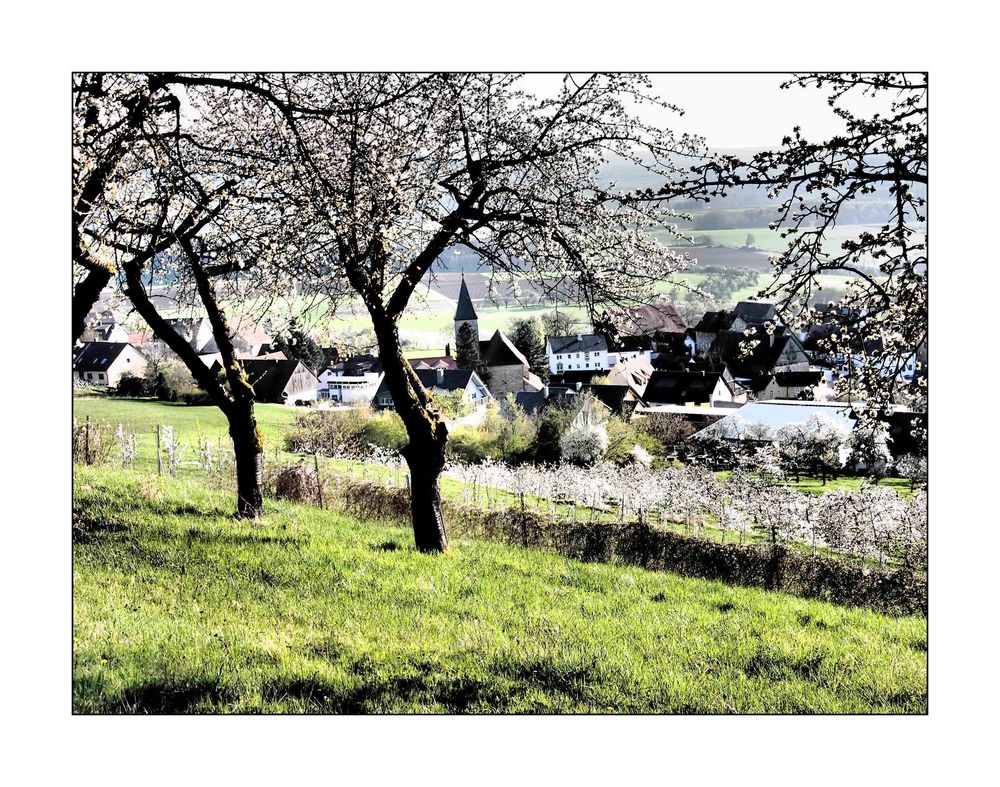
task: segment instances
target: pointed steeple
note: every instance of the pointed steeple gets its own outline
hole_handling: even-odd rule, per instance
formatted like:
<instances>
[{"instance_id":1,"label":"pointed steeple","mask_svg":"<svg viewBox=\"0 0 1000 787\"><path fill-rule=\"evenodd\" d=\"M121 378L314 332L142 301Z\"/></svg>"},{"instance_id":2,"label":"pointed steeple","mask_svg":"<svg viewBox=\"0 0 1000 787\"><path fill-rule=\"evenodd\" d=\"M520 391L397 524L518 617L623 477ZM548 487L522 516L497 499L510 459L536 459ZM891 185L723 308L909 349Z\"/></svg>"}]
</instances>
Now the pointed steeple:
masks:
<instances>
[{"instance_id":1,"label":"pointed steeple","mask_svg":"<svg viewBox=\"0 0 1000 787\"><path fill-rule=\"evenodd\" d=\"M463 321L474 321L478 319L476 312L473 306L471 298L463 274L461 282L461 286L454 319L456 322Z\"/></svg>"}]
</instances>

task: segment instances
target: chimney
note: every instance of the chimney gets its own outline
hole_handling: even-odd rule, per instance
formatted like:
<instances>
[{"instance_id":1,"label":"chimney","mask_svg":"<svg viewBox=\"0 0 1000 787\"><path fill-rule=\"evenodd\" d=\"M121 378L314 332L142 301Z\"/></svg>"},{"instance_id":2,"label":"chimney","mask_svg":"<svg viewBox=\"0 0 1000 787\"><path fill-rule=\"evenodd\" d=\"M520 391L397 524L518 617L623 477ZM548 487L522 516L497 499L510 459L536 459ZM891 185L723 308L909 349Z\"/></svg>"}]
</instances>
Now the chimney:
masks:
<instances>
[{"instance_id":1,"label":"chimney","mask_svg":"<svg viewBox=\"0 0 1000 787\"><path fill-rule=\"evenodd\" d=\"M449 357L451 356L451 352L450 343L446 343L445 348L445 357Z\"/></svg>"},{"instance_id":2,"label":"chimney","mask_svg":"<svg viewBox=\"0 0 1000 787\"><path fill-rule=\"evenodd\" d=\"M543 396L543 400L548 400L550 393L549 387L547 384L542 386L541 392Z\"/></svg>"},{"instance_id":3,"label":"chimney","mask_svg":"<svg viewBox=\"0 0 1000 787\"><path fill-rule=\"evenodd\" d=\"M443 385L444 379L444 368L436 368L436 380L438 385Z\"/></svg>"},{"instance_id":4,"label":"chimney","mask_svg":"<svg viewBox=\"0 0 1000 787\"><path fill-rule=\"evenodd\" d=\"M582 342L582 338L583 338L582 334L578 333L576 336L577 342Z\"/></svg>"},{"instance_id":5,"label":"chimney","mask_svg":"<svg viewBox=\"0 0 1000 787\"><path fill-rule=\"evenodd\" d=\"M577 392L581 391L582 389L582 382L578 380L575 384L575 388Z\"/></svg>"}]
</instances>

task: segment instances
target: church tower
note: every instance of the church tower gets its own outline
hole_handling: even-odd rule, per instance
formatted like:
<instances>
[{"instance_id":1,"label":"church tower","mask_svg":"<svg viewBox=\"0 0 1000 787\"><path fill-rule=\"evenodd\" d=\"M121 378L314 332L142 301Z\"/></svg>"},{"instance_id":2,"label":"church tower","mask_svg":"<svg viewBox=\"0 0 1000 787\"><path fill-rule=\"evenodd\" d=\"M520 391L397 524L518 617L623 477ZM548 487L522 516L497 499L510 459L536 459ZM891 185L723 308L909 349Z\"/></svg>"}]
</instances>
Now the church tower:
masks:
<instances>
[{"instance_id":1,"label":"church tower","mask_svg":"<svg viewBox=\"0 0 1000 787\"><path fill-rule=\"evenodd\" d=\"M463 274L461 282L461 286L454 319L455 325L456 346L458 345L459 333L463 325L468 324L471 326L472 334L478 342L479 337L478 324L478 318L471 299Z\"/></svg>"}]
</instances>

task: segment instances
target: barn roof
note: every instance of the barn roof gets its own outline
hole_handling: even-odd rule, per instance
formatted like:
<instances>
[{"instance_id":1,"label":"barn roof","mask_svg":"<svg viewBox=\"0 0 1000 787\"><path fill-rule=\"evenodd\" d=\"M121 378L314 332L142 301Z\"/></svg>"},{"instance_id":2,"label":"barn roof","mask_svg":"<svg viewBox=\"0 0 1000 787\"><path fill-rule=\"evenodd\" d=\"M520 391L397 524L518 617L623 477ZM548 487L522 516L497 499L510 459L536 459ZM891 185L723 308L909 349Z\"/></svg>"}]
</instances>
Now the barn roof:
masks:
<instances>
[{"instance_id":1,"label":"barn roof","mask_svg":"<svg viewBox=\"0 0 1000 787\"><path fill-rule=\"evenodd\" d=\"M635 306L628 310L615 321L621 336L651 336L657 333L684 333L687 328L687 323L671 302L662 302L656 304Z\"/></svg>"},{"instance_id":2,"label":"barn roof","mask_svg":"<svg viewBox=\"0 0 1000 787\"><path fill-rule=\"evenodd\" d=\"M253 387L256 398L265 401L282 401L282 395L293 375L297 371L299 366L309 371L298 359L265 359L257 357L240 361L250 383Z\"/></svg>"}]
</instances>

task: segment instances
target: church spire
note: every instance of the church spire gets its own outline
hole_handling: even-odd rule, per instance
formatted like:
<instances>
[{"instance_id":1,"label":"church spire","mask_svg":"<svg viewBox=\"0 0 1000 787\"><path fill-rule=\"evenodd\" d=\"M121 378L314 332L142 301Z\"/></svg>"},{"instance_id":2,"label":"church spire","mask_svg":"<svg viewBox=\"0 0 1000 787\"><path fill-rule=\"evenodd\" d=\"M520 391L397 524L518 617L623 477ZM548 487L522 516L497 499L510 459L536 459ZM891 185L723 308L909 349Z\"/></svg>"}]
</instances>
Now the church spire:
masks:
<instances>
[{"instance_id":1,"label":"church spire","mask_svg":"<svg viewBox=\"0 0 1000 787\"><path fill-rule=\"evenodd\" d=\"M454 319L456 322L463 321L476 321L478 318L471 299L463 274L461 282L461 286Z\"/></svg>"}]
</instances>

